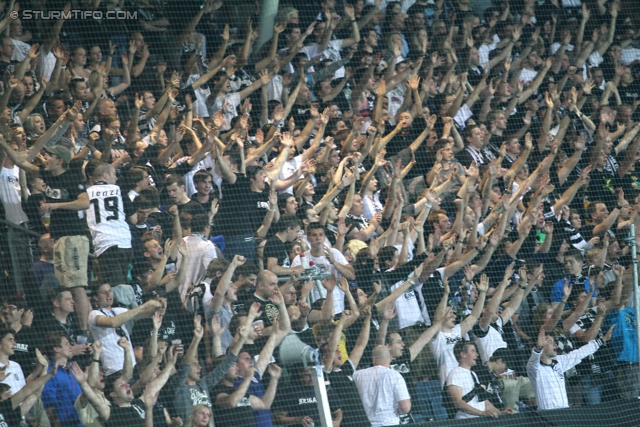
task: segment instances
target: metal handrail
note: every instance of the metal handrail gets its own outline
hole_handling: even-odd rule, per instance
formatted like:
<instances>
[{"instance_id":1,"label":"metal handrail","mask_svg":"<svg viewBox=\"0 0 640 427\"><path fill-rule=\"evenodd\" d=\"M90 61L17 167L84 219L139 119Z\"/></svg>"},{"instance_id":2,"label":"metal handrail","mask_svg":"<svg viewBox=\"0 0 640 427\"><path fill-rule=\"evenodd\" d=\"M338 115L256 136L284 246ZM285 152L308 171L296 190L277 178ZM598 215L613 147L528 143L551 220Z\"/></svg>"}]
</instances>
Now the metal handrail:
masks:
<instances>
[{"instance_id":1,"label":"metal handrail","mask_svg":"<svg viewBox=\"0 0 640 427\"><path fill-rule=\"evenodd\" d=\"M42 235L34 231L33 231L2 218L0 218L0 224L4 224L10 227L20 231L28 234L39 239ZM89 258L95 258L95 254L91 251L88 255Z\"/></svg>"},{"instance_id":2,"label":"metal handrail","mask_svg":"<svg viewBox=\"0 0 640 427\"><path fill-rule=\"evenodd\" d=\"M2 218L0 218L0 223L4 224L10 227L20 231L28 234L34 237L40 238L41 234L26 228Z\"/></svg>"}]
</instances>

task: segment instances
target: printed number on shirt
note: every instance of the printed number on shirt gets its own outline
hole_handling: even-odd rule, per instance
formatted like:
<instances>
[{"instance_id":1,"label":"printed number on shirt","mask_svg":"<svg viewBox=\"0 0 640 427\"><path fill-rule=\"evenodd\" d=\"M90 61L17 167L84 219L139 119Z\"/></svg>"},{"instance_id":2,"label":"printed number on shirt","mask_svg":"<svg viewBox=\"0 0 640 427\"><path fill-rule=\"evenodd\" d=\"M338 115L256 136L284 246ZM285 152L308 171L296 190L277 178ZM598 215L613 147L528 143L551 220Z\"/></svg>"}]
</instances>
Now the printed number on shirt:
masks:
<instances>
[{"instance_id":1,"label":"printed number on shirt","mask_svg":"<svg viewBox=\"0 0 640 427\"><path fill-rule=\"evenodd\" d=\"M106 221L115 220L119 220L119 198L115 196L102 199L95 198L90 200L90 202L93 207L95 216L95 223L101 223L103 216Z\"/></svg>"}]
</instances>

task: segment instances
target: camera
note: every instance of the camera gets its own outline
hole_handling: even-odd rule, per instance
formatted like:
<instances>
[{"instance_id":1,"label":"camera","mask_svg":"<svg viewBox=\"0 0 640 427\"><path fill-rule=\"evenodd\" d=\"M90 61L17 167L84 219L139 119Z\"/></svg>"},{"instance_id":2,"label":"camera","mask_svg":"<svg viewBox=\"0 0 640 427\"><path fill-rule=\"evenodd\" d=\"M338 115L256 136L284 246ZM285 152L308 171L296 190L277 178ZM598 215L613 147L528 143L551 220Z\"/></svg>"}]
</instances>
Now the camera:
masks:
<instances>
[{"instance_id":1,"label":"camera","mask_svg":"<svg viewBox=\"0 0 640 427\"><path fill-rule=\"evenodd\" d=\"M189 298L196 297L201 297L204 295L206 288L205 283L201 283L193 287L189 294Z\"/></svg>"}]
</instances>

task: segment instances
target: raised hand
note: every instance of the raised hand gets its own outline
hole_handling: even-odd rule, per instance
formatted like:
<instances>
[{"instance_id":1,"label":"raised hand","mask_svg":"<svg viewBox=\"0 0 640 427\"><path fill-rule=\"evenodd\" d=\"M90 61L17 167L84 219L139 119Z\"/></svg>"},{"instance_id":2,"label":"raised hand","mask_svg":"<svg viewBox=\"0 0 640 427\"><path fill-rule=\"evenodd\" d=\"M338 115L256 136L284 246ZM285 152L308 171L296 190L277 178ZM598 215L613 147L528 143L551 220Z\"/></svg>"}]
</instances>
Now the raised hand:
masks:
<instances>
[{"instance_id":1,"label":"raised hand","mask_svg":"<svg viewBox=\"0 0 640 427\"><path fill-rule=\"evenodd\" d=\"M88 377L88 373L81 369L77 362L72 362L71 365L71 371L73 375L76 380L81 386L87 382Z\"/></svg>"},{"instance_id":2,"label":"raised hand","mask_svg":"<svg viewBox=\"0 0 640 427\"><path fill-rule=\"evenodd\" d=\"M222 326L218 315L214 315L211 321L211 326L212 334L215 336L220 336L223 332L226 329L227 325Z\"/></svg>"},{"instance_id":3,"label":"raised hand","mask_svg":"<svg viewBox=\"0 0 640 427\"><path fill-rule=\"evenodd\" d=\"M118 345L126 351L130 348L130 344L129 340L125 337L120 337L117 342Z\"/></svg>"},{"instance_id":4,"label":"raised hand","mask_svg":"<svg viewBox=\"0 0 640 427\"><path fill-rule=\"evenodd\" d=\"M389 303L383 312L383 320L389 321L396 317L397 314L394 303Z\"/></svg>"},{"instance_id":5,"label":"raised hand","mask_svg":"<svg viewBox=\"0 0 640 427\"><path fill-rule=\"evenodd\" d=\"M204 329L202 325L201 324L201 317L202 316L198 315L194 317L194 328L193 333L196 338L201 339L203 339L202 338L204 334Z\"/></svg>"},{"instance_id":6,"label":"raised hand","mask_svg":"<svg viewBox=\"0 0 640 427\"><path fill-rule=\"evenodd\" d=\"M272 364L269 364L267 370L272 379L279 380L281 376L282 371L280 367L274 363L270 363Z\"/></svg>"},{"instance_id":7,"label":"raised hand","mask_svg":"<svg viewBox=\"0 0 640 427\"><path fill-rule=\"evenodd\" d=\"M487 275L486 274L482 274L480 278L480 282L477 284L477 288L478 292L487 292L489 287L489 279Z\"/></svg>"}]
</instances>

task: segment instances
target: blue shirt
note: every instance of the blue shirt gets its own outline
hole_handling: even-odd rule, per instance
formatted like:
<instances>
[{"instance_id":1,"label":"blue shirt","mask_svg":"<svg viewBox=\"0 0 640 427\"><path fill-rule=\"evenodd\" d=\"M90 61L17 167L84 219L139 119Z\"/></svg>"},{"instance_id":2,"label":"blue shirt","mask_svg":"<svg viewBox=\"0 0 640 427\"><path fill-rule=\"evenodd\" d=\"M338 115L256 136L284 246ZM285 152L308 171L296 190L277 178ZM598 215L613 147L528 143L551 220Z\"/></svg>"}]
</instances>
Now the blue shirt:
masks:
<instances>
[{"instance_id":1,"label":"blue shirt","mask_svg":"<svg viewBox=\"0 0 640 427\"><path fill-rule=\"evenodd\" d=\"M560 280L555 283L552 288L550 298L552 302L561 302L564 293L563 291L564 287L565 279L569 279L569 286L572 287L576 280L576 278L571 278L567 275L564 279ZM577 279L580 280L584 279L584 289L588 294L590 285L588 278L584 278L584 276L578 276ZM597 298L597 289L595 289L592 298ZM567 303L567 308L571 308L568 305Z\"/></svg>"},{"instance_id":2,"label":"blue shirt","mask_svg":"<svg viewBox=\"0 0 640 427\"><path fill-rule=\"evenodd\" d=\"M45 384L42 395L42 399L45 410L54 407L58 418L62 426L67 426L82 427L77 413L74 407L74 403L82 392L81 387L69 369L65 367L59 367L57 373ZM48 367L48 372L52 370L53 364Z\"/></svg>"},{"instance_id":3,"label":"blue shirt","mask_svg":"<svg viewBox=\"0 0 640 427\"><path fill-rule=\"evenodd\" d=\"M255 410L254 413L254 419L256 427L273 427L271 411L269 410ZM261 381L261 377L259 373L254 371L254 378L250 384L247 391L248 394L261 398L264 396L265 390L263 386ZM233 384L236 389L245 379L241 377L238 377L238 380Z\"/></svg>"}]
</instances>

